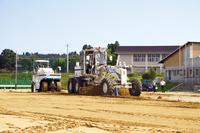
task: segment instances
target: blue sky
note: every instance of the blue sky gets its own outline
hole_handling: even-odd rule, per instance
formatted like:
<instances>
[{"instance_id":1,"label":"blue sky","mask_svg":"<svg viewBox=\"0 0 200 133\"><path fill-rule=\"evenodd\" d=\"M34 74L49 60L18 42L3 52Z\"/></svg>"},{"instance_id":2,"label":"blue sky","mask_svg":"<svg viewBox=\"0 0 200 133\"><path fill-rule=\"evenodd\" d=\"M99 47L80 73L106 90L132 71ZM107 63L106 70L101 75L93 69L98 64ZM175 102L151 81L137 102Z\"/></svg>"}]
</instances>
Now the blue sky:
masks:
<instances>
[{"instance_id":1,"label":"blue sky","mask_svg":"<svg viewBox=\"0 0 200 133\"><path fill-rule=\"evenodd\" d=\"M89 44L93 46L107 46L108 43L113 43L117 40L122 45L181 45L188 41L200 41L200 0L0 0L0 52L7 47L20 53L28 51L30 52L49 53L66 53L66 44L69 44L69 51L80 51L84 44Z\"/></svg>"}]
</instances>

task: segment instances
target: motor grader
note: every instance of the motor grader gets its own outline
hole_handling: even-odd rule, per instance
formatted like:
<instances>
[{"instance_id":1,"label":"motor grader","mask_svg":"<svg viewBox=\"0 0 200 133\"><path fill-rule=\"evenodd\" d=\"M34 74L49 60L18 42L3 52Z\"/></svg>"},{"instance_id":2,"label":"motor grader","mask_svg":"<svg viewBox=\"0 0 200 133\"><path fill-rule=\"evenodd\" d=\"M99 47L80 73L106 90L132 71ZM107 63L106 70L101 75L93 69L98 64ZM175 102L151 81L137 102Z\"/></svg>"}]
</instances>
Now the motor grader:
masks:
<instances>
[{"instance_id":1,"label":"motor grader","mask_svg":"<svg viewBox=\"0 0 200 133\"><path fill-rule=\"evenodd\" d=\"M33 64L33 69L32 84L31 91L34 92L38 92L55 91L60 91L61 89L61 81L60 83L61 77L61 73L59 72L61 68L59 67L58 66L58 71L56 74L55 71L51 68L49 66L49 61L47 60L35 60Z\"/></svg>"},{"instance_id":2,"label":"motor grader","mask_svg":"<svg viewBox=\"0 0 200 133\"><path fill-rule=\"evenodd\" d=\"M80 90L86 89L87 88L93 86L94 92L95 90L98 95L113 95L117 88L118 89L128 89L131 96L139 96L141 92L141 86L139 81L135 79L131 81L128 82L127 74L127 70L122 66L113 66L107 65L107 53L106 48L102 48L98 47L99 48L94 48L86 49L80 52L80 65L77 61L75 68L75 76L71 78L69 78L67 86L68 90L68 93L71 93L80 94Z\"/></svg>"}]
</instances>

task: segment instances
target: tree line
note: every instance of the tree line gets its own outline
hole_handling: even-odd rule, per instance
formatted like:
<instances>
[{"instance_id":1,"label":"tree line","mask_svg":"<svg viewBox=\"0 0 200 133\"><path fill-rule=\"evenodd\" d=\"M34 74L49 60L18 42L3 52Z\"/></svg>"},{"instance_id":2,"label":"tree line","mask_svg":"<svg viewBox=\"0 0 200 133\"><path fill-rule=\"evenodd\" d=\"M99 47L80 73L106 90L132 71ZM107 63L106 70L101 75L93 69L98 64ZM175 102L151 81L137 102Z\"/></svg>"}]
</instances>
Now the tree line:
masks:
<instances>
[{"instance_id":1,"label":"tree line","mask_svg":"<svg viewBox=\"0 0 200 133\"><path fill-rule=\"evenodd\" d=\"M25 52L22 54L17 56L18 64L18 70L21 71L28 71L28 72L33 70L33 68L32 68L34 60L39 59L48 59L50 62L50 66L54 69L58 68L57 67L57 66L61 66L62 69L61 70L62 72L66 72L67 66L67 58L66 60L67 55L65 54L41 54L37 52L35 53ZM15 71L15 64L16 54L13 50L9 49L5 49L1 52L0 57L0 72L10 72ZM115 52L118 46L119 46L119 42L117 41L115 41L115 43L108 44L107 47L107 53L108 58L110 56L114 57L112 61L108 61L108 64L113 65L115 65L116 64L117 56ZM72 72L74 71L74 66L77 64L75 63L80 61L80 54L75 51L69 53L69 71ZM82 48L83 50L89 48L93 48L93 46L92 45L85 44Z\"/></svg>"}]
</instances>

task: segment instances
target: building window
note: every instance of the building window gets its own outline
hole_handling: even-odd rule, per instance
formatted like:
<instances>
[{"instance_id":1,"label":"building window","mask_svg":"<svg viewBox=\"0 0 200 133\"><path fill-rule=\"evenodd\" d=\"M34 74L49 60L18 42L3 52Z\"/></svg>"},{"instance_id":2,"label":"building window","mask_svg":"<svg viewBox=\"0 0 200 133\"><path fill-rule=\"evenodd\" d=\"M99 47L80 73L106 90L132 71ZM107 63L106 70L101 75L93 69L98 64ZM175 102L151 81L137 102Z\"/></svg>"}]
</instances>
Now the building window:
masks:
<instances>
[{"instance_id":1,"label":"building window","mask_svg":"<svg viewBox=\"0 0 200 133\"><path fill-rule=\"evenodd\" d=\"M189 77L190 77L194 76L192 75L193 71L190 69L189 73Z\"/></svg>"},{"instance_id":2,"label":"building window","mask_svg":"<svg viewBox=\"0 0 200 133\"><path fill-rule=\"evenodd\" d=\"M160 61L160 54L148 54L148 62L156 62Z\"/></svg>"},{"instance_id":3,"label":"building window","mask_svg":"<svg viewBox=\"0 0 200 133\"><path fill-rule=\"evenodd\" d=\"M199 76L199 69L196 69L196 76Z\"/></svg>"},{"instance_id":4,"label":"building window","mask_svg":"<svg viewBox=\"0 0 200 133\"><path fill-rule=\"evenodd\" d=\"M179 70L176 70L176 74L179 75Z\"/></svg>"},{"instance_id":5,"label":"building window","mask_svg":"<svg viewBox=\"0 0 200 133\"><path fill-rule=\"evenodd\" d=\"M176 70L171 70L173 71L173 75L176 76L177 75L176 71L177 72Z\"/></svg>"},{"instance_id":6,"label":"building window","mask_svg":"<svg viewBox=\"0 0 200 133\"><path fill-rule=\"evenodd\" d=\"M156 58L155 56L156 59L156 62L160 61L160 54L156 54Z\"/></svg>"},{"instance_id":7,"label":"building window","mask_svg":"<svg viewBox=\"0 0 200 133\"><path fill-rule=\"evenodd\" d=\"M148 54L148 62L153 62L152 54Z\"/></svg>"},{"instance_id":8,"label":"building window","mask_svg":"<svg viewBox=\"0 0 200 133\"><path fill-rule=\"evenodd\" d=\"M183 70L183 73L184 77L187 77L187 71L185 70Z\"/></svg>"},{"instance_id":9,"label":"building window","mask_svg":"<svg viewBox=\"0 0 200 133\"><path fill-rule=\"evenodd\" d=\"M169 55L167 54L162 54L162 59L163 59Z\"/></svg>"},{"instance_id":10,"label":"building window","mask_svg":"<svg viewBox=\"0 0 200 133\"><path fill-rule=\"evenodd\" d=\"M133 54L133 58L134 62L145 62L145 54Z\"/></svg>"},{"instance_id":11,"label":"building window","mask_svg":"<svg viewBox=\"0 0 200 133\"><path fill-rule=\"evenodd\" d=\"M166 77L168 77L168 70L166 70L165 73Z\"/></svg>"},{"instance_id":12,"label":"building window","mask_svg":"<svg viewBox=\"0 0 200 133\"><path fill-rule=\"evenodd\" d=\"M183 76L183 70L179 70L179 75L182 76Z\"/></svg>"}]
</instances>

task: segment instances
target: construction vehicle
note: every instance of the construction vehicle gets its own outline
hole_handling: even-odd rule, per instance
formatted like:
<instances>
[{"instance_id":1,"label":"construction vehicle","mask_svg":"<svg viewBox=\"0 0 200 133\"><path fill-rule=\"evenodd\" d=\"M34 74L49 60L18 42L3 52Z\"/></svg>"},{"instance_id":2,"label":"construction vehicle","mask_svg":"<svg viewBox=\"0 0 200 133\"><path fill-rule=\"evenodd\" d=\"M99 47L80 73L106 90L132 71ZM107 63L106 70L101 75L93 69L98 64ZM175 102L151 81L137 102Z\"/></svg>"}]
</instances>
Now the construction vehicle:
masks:
<instances>
[{"instance_id":1,"label":"construction vehicle","mask_svg":"<svg viewBox=\"0 0 200 133\"><path fill-rule=\"evenodd\" d=\"M58 71L56 74L55 71L51 68L49 66L49 61L47 60L35 60L33 64L33 69L32 84L31 91L34 92L38 92L55 91L60 91L61 89L61 75L60 71L61 69L62 68L58 67Z\"/></svg>"},{"instance_id":2,"label":"construction vehicle","mask_svg":"<svg viewBox=\"0 0 200 133\"><path fill-rule=\"evenodd\" d=\"M112 95L114 94L114 90L119 89L127 89L129 90L129 94L133 96L139 96L141 92L141 86L139 81L135 79L132 81L128 82L127 74L127 70L122 66L113 66L107 65L107 53L106 48L102 48L98 47L100 48L96 48L86 49L82 51L81 50L80 59L80 66L78 61L76 64L75 69L75 76L71 78L69 78L67 87L68 89L68 93L73 93L78 94L80 93L80 89L84 89L92 86L99 95Z\"/></svg>"}]
</instances>

